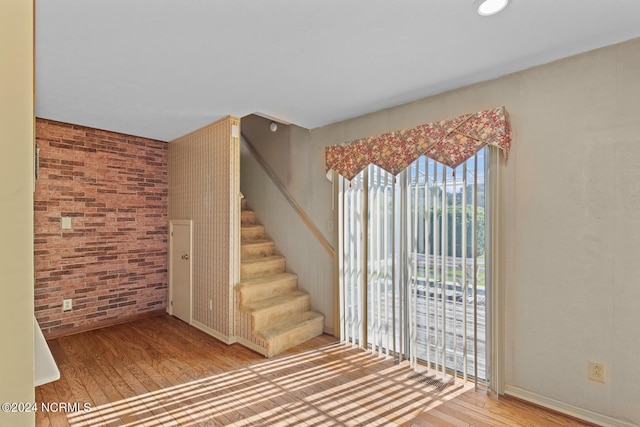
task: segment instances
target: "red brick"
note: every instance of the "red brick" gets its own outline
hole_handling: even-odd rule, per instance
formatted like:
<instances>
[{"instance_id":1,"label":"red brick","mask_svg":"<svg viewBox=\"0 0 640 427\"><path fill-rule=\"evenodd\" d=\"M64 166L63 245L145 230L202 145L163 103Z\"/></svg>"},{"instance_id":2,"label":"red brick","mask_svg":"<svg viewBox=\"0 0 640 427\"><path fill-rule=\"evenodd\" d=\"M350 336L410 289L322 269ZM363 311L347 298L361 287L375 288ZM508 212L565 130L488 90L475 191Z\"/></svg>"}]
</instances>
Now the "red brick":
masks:
<instances>
[{"instance_id":1,"label":"red brick","mask_svg":"<svg viewBox=\"0 0 640 427\"><path fill-rule=\"evenodd\" d=\"M155 311L167 306L167 205L168 195L167 144L159 141L43 119L36 119L36 137L40 150L40 177L37 181L34 201L35 313L45 333L70 334L89 325L109 324L119 317ZM62 299L74 298L73 311L61 312ZM72 230L62 230L60 225L62 216L72 217Z\"/></svg>"}]
</instances>

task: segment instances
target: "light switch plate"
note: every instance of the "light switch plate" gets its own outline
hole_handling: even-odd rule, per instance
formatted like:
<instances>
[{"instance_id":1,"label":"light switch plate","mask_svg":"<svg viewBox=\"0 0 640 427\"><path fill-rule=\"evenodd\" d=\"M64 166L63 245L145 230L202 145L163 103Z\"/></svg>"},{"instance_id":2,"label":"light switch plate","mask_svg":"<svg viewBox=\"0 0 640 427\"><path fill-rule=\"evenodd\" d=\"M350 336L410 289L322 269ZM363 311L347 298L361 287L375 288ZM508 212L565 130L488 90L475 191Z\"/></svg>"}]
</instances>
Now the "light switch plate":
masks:
<instances>
[{"instance_id":1,"label":"light switch plate","mask_svg":"<svg viewBox=\"0 0 640 427\"><path fill-rule=\"evenodd\" d=\"M61 228L64 229L70 229L72 228L72 224L71 217L61 217Z\"/></svg>"}]
</instances>

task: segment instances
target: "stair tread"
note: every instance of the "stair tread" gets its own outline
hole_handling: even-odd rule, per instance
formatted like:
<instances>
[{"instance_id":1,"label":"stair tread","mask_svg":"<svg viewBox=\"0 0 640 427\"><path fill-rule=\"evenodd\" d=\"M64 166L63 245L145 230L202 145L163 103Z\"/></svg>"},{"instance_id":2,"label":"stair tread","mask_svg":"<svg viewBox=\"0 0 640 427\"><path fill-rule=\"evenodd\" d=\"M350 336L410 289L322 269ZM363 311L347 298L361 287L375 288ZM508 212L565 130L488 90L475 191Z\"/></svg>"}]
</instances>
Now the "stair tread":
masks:
<instances>
[{"instance_id":1,"label":"stair tread","mask_svg":"<svg viewBox=\"0 0 640 427\"><path fill-rule=\"evenodd\" d=\"M261 224L251 223L249 224L241 224L241 229L258 228L263 228L265 227Z\"/></svg>"},{"instance_id":2,"label":"stair tread","mask_svg":"<svg viewBox=\"0 0 640 427\"><path fill-rule=\"evenodd\" d=\"M245 235L245 239L241 241L241 261L250 259L263 257L273 255L275 255L275 243L271 240L263 237L253 238Z\"/></svg>"},{"instance_id":3,"label":"stair tread","mask_svg":"<svg viewBox=\"0 0 640 427\"><path fill-rule=\"evenodd\" d=\"M241 231L248 232L254 231L263 232L265 227L263 225L253 223L255 224L241 224ZM260 237L261 240L264 237Z\"/></svg>"},{"instance_id":4,"label":"stair tread","mask_svg":"<svg viewBox=\"0 0 640 427\"><path fill-rule=\"evenodd\" d=\"M264 226L260 224L241 224L241 242L249 241L253 241L262 239L266 239L264 235L265 231Z\"/></svg>"},{"instance_id":5,"label":"stair tread","mask_svg":"<svg viewBox=\"0 0 640 427\"><path fill-rule=\"evenodd\" d=\"M271 324L265 328L255 332L255 335L265 340L269 340L275 337L289 332L292 330L312 322L321 321L324 323L324 315L321 313L309 310L304 312L293 314L277 322Z\"/></svg>"},{"instance_id":6,"label":"stair tread","mask_svg":"<svg viewBox=\"0 0 640 427\"><path fill-rule=\"evenodd\" d=\"M263 276L249 279L241 281L240 286L257 286L276 281L295 279L297 279L297 275L290 273L284 272L286 273L281 273L267 276Z\"/></svg>"},{"instance_id":7,"label":"stair tread","mask_svg":"<svg viewBox=\"0 0 640 427\"><path fill-rule=\"evenodd\" d=\"M274 245L276 244L272 241L274 240L266 239L255 239L251 240L242 241L240 246L248 246L257 245L255 246L262 245Z\"/></svg>"},{"instance_id":8,"label":"stair tread","mask_svg":"<svg viewBox=\"0 0 640 427\"><path fill-rule=\"evenodd\" d=\"M262 256L243 259L241 259L241 264L253 264L266 262L283 260L285 258L282 256L276 255L272 255L270 256Z\"/></svg>"},{"instance_id":9,"label":"stair tread","mask_svg":"<svg viewBox=\"0 0 640 427\"><path fill-rule=\"evenodd\" d=\"M286 272L286 257L276 254L276 244L265 231L265 226L261 224L255 212L248 205L243 197L241 204L241 282L235 286L235 294L240 318L251 323L250 335L246 336L248 331L242 331L243 339L251 340L255 338L263 339L259 347L263 349L265 357L272 357L322 333L324 328L325 316L321 313L310 310L310 295L306 292L298 290L298 275Z\"/></svg>"},{"instance_id":10,"label":"stair tread","mask_svg":"<svg viewBox=\"0 0 640 427\"><path fill-rule=\"evenodd\" d=\"M254 313L259 311L273 309L286 304L297 299L307 297L308 293L307 292L295 290L296 291L290 291L286 293L269 298L253 301L240 307L241 311L252 312Z\"/></svg>"},{"instance_id":11,"label":"stair tread","mask_svg":"<svg viewBox=\"0 0 640 427\"><path fill-rule=\"evenodd\" d=\"M255 212L251 211L246 211L246 210L241 212L241 224L247 225L252 224L256 224L256 221Z\"/></svg>"}]
</instances>

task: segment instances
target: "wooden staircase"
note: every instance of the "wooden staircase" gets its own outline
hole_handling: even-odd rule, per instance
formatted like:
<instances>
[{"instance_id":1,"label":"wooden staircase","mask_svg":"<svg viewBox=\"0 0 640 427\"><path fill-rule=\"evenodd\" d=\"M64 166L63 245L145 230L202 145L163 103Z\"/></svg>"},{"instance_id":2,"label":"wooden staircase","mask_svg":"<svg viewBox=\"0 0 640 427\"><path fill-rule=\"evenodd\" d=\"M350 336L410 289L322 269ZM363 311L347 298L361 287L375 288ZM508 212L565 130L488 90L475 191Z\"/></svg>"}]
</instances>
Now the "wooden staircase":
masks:
<instances>
[{"instance_id":1,"label":"wooden staircase","mask_svg":"<svg viewBox=\"0 0 640 427\"><path fill-rule=\"evenodd\" d=\"M308 293L298 290L297 275L286 272L285 258L275 254L275 245L273 241L266 238L263 225L257 223L255 213L247 208L243 199L241 215L241 283L235 287L236 307L236 332L239 338L239 342L268 357L274 356L296 345L322 334L324 327L324 315L310 310L310 298Z\"/></svg>"}]
</instances>

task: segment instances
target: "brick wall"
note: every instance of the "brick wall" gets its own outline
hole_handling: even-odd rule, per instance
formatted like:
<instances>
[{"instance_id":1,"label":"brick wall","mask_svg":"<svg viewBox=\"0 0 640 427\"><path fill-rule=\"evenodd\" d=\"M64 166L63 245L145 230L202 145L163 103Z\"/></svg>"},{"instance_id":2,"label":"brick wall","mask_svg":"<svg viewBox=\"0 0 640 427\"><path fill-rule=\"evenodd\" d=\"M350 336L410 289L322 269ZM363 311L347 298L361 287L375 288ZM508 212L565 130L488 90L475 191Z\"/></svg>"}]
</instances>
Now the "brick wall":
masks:
<instances>
[{"instance_id":1,"label":"brick wall","mask_svg":"<svg viewBox=\"0 0 640 427\"><path fill-rule=\"evenodd\" d=\"M36 183L34 202L35 300L35 314L46 337L58 336L115 323L125 319L165 310L167 295L167 214L168 187L167 143L158 141L37 118L36 125L36 139L40 149L40 176ZM62 299L73 299L73 310L62 312ZM72 229L62 229L61 217L71 218Z\"/></svg>"}]
</instances>

